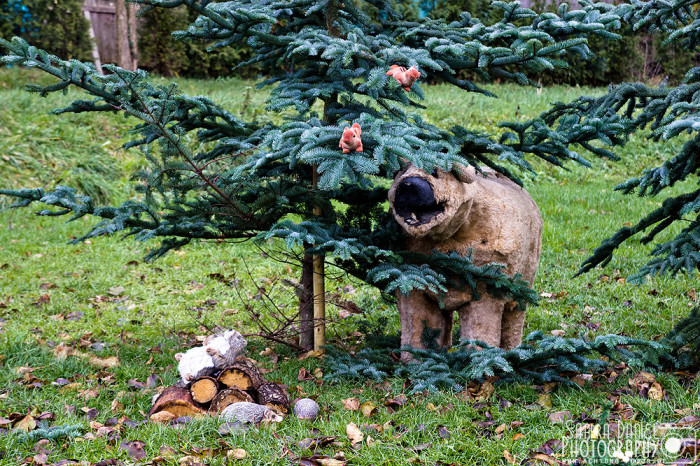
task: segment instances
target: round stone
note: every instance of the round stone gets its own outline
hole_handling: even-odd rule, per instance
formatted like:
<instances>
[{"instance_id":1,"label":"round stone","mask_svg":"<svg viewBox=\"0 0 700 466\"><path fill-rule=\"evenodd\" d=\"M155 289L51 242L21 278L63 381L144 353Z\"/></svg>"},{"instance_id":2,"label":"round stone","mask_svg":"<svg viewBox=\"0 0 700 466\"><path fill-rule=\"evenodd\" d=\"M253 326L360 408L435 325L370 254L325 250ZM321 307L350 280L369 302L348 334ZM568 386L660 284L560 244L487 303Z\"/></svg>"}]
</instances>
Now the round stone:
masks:
<instances>
[{"instance_id":1,"label":"round stone","mask_svg":"<svg viewBox=\"0 0 700 466\"><path fill-rule=\"evenodd\" d=\"M297 401L294 407L294 413L297 418L301 419L305 419L314 420L317 416L319 412L319 405L313 400L309 398L305 398Z\"/></svg>"}]
</instances>

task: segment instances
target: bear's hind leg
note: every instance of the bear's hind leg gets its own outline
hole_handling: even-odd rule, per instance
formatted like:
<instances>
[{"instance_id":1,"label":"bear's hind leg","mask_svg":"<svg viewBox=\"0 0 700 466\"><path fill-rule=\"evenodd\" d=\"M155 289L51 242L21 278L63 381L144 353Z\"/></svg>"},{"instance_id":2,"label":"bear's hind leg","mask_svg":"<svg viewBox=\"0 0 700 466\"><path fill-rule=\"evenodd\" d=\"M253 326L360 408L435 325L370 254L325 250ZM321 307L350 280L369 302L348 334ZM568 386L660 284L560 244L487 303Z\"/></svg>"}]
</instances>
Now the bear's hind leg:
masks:
<instances>
[{"instance_id":1,"label":"bear's hind leg","mask_svg":"<svg viewBox=\"0 0 700 466\"><path fill-rule=\"evenodd\" d=\"M504 304L503 300L492 297L486 294L482 294L481 300L470 302L458 309L460 321L460 338L465 339L480 340L492 346L499 346L501 342L501 328L504 309Z\"/></svg>"},{"instance_id":2,"label":"bear's hind leg","mask_svg":"<svg viewBox=\"0 0 700 466\"><path fill-rule=\"evenodd\" d=\"M452 345L453 311L445 311L440 309L438 304L423 293L413 291L408 297L399 292L397 294L401 328L401 346L411 346L415 348L425 348L421 338L426 326L431 329L438 330L437 342L440 347L447 347ZM402 353L402 359L406 360L411 358L408 353Z\"/></svg>"},{"instance_id":3,"label":"bear's hind leg","mask_svg":"<svg viewBox=\"0 0 700 466\"><path fill-rule=\"evenodd\" d=\"M513 302L506 303L503 315L502 323L500 347L506 349L511 349L521 344L524 326L525 316L525 311L518 308L517 303Z\"/></svg>"}]
</instances>

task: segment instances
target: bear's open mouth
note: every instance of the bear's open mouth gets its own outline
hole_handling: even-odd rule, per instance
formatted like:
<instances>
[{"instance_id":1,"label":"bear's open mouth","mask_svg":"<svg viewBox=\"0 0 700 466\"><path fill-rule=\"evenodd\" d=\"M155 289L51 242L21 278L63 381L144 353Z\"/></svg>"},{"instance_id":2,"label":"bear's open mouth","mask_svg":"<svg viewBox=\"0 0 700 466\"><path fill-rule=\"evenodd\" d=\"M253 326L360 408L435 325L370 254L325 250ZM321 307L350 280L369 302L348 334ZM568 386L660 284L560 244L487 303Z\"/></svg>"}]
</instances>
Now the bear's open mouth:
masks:
<instances>
[{"instance_id":1,"label":"bear's open mouth","mask_svg":"<svg viewBox=\"0 0 700 466\"><path fill-rule=\"evenodd\" d=\"M401 182L397 187L394 202L394 208L396 213L403 218L406 224L412 226L420 226L428 223L440 214L444 212L444 205L435 200L433 191L429 182L419 177L408 177Z\"/></svg>"},{"instance_id":2,"label":"bear's open mouth","mask_svg":"<svg viewBox=\"0 0 700 466\"><path fill-rule=\"evenodd\" d=\"M411 226L420 226L428 223L440 214L444 212L444 205L436 203L431 205L411 208L405 208L395 207L395 212L404 219L405 223Z\"/></svg>"}]
</instances>

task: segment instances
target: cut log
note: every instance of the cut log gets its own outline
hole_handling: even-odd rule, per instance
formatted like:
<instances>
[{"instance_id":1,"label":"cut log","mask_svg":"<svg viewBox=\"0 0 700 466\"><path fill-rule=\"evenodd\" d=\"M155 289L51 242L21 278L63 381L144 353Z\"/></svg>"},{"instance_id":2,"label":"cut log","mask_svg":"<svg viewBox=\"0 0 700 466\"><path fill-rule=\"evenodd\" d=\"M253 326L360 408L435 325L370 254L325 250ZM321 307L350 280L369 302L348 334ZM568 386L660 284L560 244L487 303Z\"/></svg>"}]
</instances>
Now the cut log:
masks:
<instances>
[{"instance_id":1,"label":"cut log","mask_svg":"<svg viewBox=\"0 0 700 466\"><path fill-rule=\"evenodd\" d=\"M211 400L211 404L209 410L209 414L220 413L225 408L231 404L239 402L247 402L254 403L254 399L249 393L234 387L224 389L218 392L216 396Z\"/></svg>"},{"instance_id":2,"label":"cut log","mask_svg":"<svg viewBox=\"0 0 700 466\"><path fill-rule=\"evenodd\" d=\"M240 357L233 365L223 369L218 377L218 381L221 386L229 388L234 387L243 390L256 390L264 381L258 369L253 363L248 360Z\"/></svg>"},{"instance_id":3,"label":"cut log","mask_svg":"<svg viewBox=\"0 0 700 466\"><path fill-rule=\"evenodd\" d=\"M258 388L258 400L259 404L264 405L268 407L279 414L286 415L290 412L290 407L289 398L285 390L282 386L272 382L268 382L260 385Z\"/></svg>"},{"instance_id":4,"label":"cut log","mask_svg":"<svg viewBox=\"0 0 700 466\"><path fill-rule=\"evenodd\" d=\"M218 384L216 378L205 376L204 377L200 377L191 383L190 389L190 393L194 401L201 404L205 404L213 400L218 392Z\"/></svg>"},{"instance_id":5,"label":"cut log","mask_svg":"<svg viewBox=\"0 0 700 466\"><path fill-rule=\"evenodd\" d=\"M188 389L176 386L172 386L165 389L155 401L148 413L149 418L154 414L163 411L168 411L177 417L188 416L195 416L207 413L193 400Z\"/></svg>"}]
</instances>

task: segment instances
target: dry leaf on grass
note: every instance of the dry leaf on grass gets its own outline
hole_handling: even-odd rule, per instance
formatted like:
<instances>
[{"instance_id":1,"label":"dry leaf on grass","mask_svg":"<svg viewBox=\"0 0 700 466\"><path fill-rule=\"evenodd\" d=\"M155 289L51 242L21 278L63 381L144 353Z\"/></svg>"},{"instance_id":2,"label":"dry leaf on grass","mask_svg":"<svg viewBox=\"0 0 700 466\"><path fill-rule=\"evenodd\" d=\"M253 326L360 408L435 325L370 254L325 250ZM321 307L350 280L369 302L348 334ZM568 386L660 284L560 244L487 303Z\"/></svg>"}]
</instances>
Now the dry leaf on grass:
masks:
<instances>
[{"instance_id":1,"label":"dry leaf on grass","mask_svg":"<svg viewBox=\"0 0 700 466\"><path fill-rule=\"evenodd\" d=\"M375 405L370 401L361 404L360 410L365 417L368 418L374 414L375 414L377 410Z\"/></svg>"},{"instance_id":2,"label":"dry leaf on grass","mask_svg":"<svg viewBox=\"0 0 700 466\"><path fill-rule=\"evenodd\" d=\"M356 424L351 423L346 426L346 433L353 446L360 443L364 440L364 434L360 430Z\"/></svg>"},{"instance_id":3,"label":"dry leaf on grass","mask_svg":"<svg viewBox=\"0 0 700 466\"><path fill-rule=\"evenodd\" d=\"M240 459L245 459L247 456L247 451L243 449L239 448L234 448L236 449L228 450L227 453L227 458L239 460Z\"/></svg>"},{"instance_id":4,"label":"dry leaf on grass","mask_svg":"<svg viewBox=\"0 0 700 466\"><path fill-rule=\"evenodd\" d=\"M542 407L543 408L550 409L553 407L550 395L548 394L540 394L536 403L538 405Z\"/></svg>"},{"instance_id":5,"label":"dry leaf on grass","mask_svg":"<svg viewBox=\"0 0 700 466\"><path fill-rule=\"evenodd\" d=\"M133 460L137 460L145 458L146 454L144 450L145 443L141 441L137 440L133 440L128 442L122 443L119 448L125 450L126 450L128 456Z\"/></svg>"},{"instance_id":6,"label":"dry leaf on grass","mask_svg":"<svg viewBox=\"0 0 700 466\"><path fill-rule=\"evenodd\" d=\"M352 398L343 399L341 400L343 405L343 406L346 410L357 411L360 409L360 403L359 399L355 397L350 397Z\"/></svg>"},{"instance_id":7,"label":"dry leaf on grass","mask_svg":"<svg viewBox=\"0 0 700 466\"><path fill-rule=\"evenodd\" d=\"M549 420L550 422L555 424L562 423L564 422L572 419L572 413L569 411L556 411L558 412L551 413L549 416Z\"/></svg>"}]
</instances>

